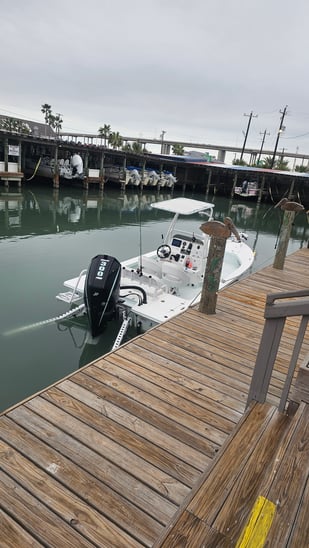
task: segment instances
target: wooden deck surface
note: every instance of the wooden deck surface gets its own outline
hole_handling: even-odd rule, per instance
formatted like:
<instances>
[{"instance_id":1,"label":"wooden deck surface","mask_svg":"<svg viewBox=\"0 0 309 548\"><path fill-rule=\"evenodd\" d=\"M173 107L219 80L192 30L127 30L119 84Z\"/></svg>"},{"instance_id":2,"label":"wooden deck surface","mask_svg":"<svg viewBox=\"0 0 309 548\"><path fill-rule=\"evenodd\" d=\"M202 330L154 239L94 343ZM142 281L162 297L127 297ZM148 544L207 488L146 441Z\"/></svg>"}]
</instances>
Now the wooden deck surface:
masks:
<instances>
[{"instance_id":1,"label":"wooden deck surface","mask_svg":"<svg viewBox=\"0 0 309 548\"><path fill-rule=\"evenodd\" d=\"M299 321L292 317L287 322L266 405L255 404L245 413L245 405L263 327L265 299L268 293L308 288L309 249L303 248L287 258L283 272L269 266L219 293L216 315L206 316L192 309L142 335L6 412L0 418L0 547L63 546L133 547L146 546L182 547L235 546L259 497L276 504L275 516L269 531L270 546L307 547L308 531L308 404L301 404L291 417L276 411ZM309 350L308 335L302 347L300 361L304 362Z\"/></svg>"}]
</instances>

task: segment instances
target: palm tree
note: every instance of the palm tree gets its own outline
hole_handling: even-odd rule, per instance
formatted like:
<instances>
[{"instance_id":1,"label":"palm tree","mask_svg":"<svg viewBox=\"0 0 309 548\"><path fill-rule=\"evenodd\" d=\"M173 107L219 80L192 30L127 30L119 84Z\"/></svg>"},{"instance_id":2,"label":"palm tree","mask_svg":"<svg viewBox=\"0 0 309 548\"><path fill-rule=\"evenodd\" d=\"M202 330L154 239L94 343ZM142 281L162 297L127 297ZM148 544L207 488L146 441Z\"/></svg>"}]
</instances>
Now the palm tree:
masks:
<instances>
[{"instance_id":1,"label":"palm tree","mask_svg":"<svg viewBox=\"0 0 309 548\"><path fill-rule=\"evenodd\" d=\"M126 142L122 147L122 150L126 152L132 152L132 147L130 143Z\"/></svg>"},{"instance_id":2,"label":"palm tree","mask_svg":"<svg viewBox=\"0 0 309 548\"><path fill-rule=\"evenodd\" d=\"M103 137L104 139L104 147L106 147L106 143L109 138L109 137L111 133L111 126L106 124L104 126L99 128L98 132L102 140Z\"/></svg>"},{"instance_id":3,"label":"palm tree","mask_svg":"<svg viewBox=\"0 0 309 548\"><path fill-rule=\"evenodd\" d=\"M172 148L172 150L173 154L182 156L183 154L184 156L184 149L183 145L179 144L174 144Z\"/></svg>"},{"instance_id":4,"label":"palm tree","mask_svg":"<svg viewBox=\"0 0 309 548\"><path fill-rule=\"evenodd\" d=\"M308 172L308 166L300 165L296 165L295 170L297 172Z\"/></svg>"},{"instance_id":5,"label":"palm tree","mask_svg":"<svg viewBox=\"0 0 309 548\"><path fill-rule=\"evenodd\" d=\"M113 149L118 149L122 146L123 140L119 133L120 132L112 132L109 134L108 141L110 145L111 145Z\"/></svg>"},{"instance_id":6,"label":"palm tree","mask_svg":"<svg viewBox=\"0 0 309 548\"><path fill-rule=\"evenodd\" d=\"M49 118L51 114L51 105L50 105L46 103L41 106L41 111L45 116L45 123L48 124L49 124Z\"/></svg>"},{"instance_id":7,"label":"palm tree","mask_svg":"<svg viewBox=\"0 0 309 548\"><path fill-rule=\"evenodd\" d=\"M234 159L232 163L234 165L246 166L247 165L245 161L242 159Z\"/></svg>"},{"instance_id":8,"label":"palm tree","mask_svg":"<svg viewBox=\"0 0 309 548\"><path fill-rule=\"evenodd\" d=\"M288 160L283 160L285 159L281 158L275 163L275 169L283 171L289 171L288 162Z\"/></svg>"},{"instance_id":9,"label":"palm tree","mask_svg":"<svg viewBox=\"0 0 309 548\"><path fill-rule=\"evenodd\" d=\"M272 163L272 156L268 156L263 159L263 164L262 162L263 167L267 169L271 169Z\"/></svg>"},{"instance_id":10,"label":"palm tree","mask_svg":"<svg viewBox=\"0 0 309 548\"><path fill-rule=\"evenodd\" d=\"M138 141L134 141L132 144L132 150L134 153L141 154L143 153L143 144Z\"/></svg>"},{"instance_id":11,"label":"palm tree","mask_svg":"<svg viewBox=\"0 0 309 548\"><path fill-rule=\"evenodd\" d=\"M62 127L63 120L60 115L61 114L58 114L53 117L53 127L55 128L57 136L59 137L59 133Z\"/></svg>"},{"instance_id":12,"label":"palm tree","mask_svg":"<svg viewBox=\"0 0 309 548\"><path fill-rule=\"evenodd\" d=\"M275 169L283 171L289 171L288 162L287 160L283 160L282 158L279 159L273 163L273 158L270 156L268 156L264 158L263 163L263 167L267 169Z\"/></svg>"}]
</instances>

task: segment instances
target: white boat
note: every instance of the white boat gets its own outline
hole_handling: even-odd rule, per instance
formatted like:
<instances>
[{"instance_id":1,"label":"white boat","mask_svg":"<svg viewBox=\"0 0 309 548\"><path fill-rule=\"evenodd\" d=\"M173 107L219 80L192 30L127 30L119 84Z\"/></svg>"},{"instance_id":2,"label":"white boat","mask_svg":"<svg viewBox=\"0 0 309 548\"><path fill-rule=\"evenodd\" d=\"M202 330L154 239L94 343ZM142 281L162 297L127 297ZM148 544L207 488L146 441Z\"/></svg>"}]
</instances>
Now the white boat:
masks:
<instances>
[{"instance_id":1,"label":"white boat","mask_svg":"<svg viewBox=\"0 0 309 548\"><path fill-rule=\"evenodd\" d=\"M139 186L142 178L139 170L135 168L128 167L126 170L125 175L125 185L132 186Z\"/></svg>"},{"instance_id":2,"label":"white boat","mask_svg":"<svg viewBox=\"0 0 309 548\"><path fill-rule=\"evenodd\" d=\"M154 187L158 185L158 183L160 180L160 176L155 170L151 170L149 171L148 180L148 186Z\"/></svg>"},{"instance_id":3,"label":"white boat","mask_svg":"<svg viewBox=\"0 0 309 548\"><path fill-rule=\"evenodd\" d=\"M234 194L242 198L249 199L257 199L259 194L259 187L257 182L253 181L249 181L245 180L244 182L243 180L242 186L236 186L234 190Z\"/></svg>"},{"instance_id":4,"label":"white boat","mask_svg":"<svg viewBox=\"0 0 309 548\"><path fill-rule=\"evenodd\" d=\"M150 204L152 208L173 213L173 218L164 239L157 249L120 263L116 258L108 255L98 255L93 258L88 269L81 272L79 276L65 281L66 292L58 294L57 298L70 304L84 302L93 337L101 332L106 321L116 317L124 317L126 321L143 331L172 318L185 310L192 305L199 302L203 285L210 237L199 229L200 223L195 214L203 214L203 222L213 219L214 204L185 198L176 198ZM227 239L219 290L235 281L251 268L255 254L242 238L231 237ZM179 215L195 215L195 225L189 233L176 228ZM80 304L79 310L84 310Z\"/></svg>"},{"instance_id":5,"label":"white boat","mask_svg":"<svg viewBox=\"0 0 309 548\"><path fill-rule=\"evenodd\" d=\"M70 159L59 159L57 163L57 168L60 179L61 178L69 180L74 179L84 179L83 161L81 157L78 153L73 153ZM27 159L26 168L26 172L31 173L31 177L26 180L31 180L35 176L52 179L55 173L55 160L46 155L36 160Z\"/></svg>"},{"instance_id":6,"label":"white boat","mask_svg":"<svg viewBox=\"0 0 309 548\"><path fill-rule=\"evenodd\" d=\"M169 188L173 188L177 181L177 180L175 176L170 172L168 171L164 171L161 176L160 183L160 187L165 186Z\"/></svg>"}]
</instances>

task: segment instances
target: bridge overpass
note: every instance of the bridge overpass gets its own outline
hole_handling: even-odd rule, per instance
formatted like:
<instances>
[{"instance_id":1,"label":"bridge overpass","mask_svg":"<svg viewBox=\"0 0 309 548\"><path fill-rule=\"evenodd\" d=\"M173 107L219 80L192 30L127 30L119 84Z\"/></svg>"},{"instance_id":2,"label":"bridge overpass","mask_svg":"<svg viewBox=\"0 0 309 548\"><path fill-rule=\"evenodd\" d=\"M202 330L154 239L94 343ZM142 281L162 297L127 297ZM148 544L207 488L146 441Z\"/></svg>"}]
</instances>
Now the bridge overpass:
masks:
<instances>
[{"instance_id":1,"label":"bridge overpass","mask_svg":"<svg viewBox=\"0 0 309 548\"><path fill-rule=\"evenodd\" d=\"M228 152L236 154L242 152L242 147L227 145L223 145L185 141L178 141L166 139L147 138L145 137L122 136L123 142L140 142L145 148L147 144L156 145L160 147L163 154L171 154L171 148L175 145L196 149L211 150L217 151L218 155L217 159L224 162L226 153ZM82 141L93 144L98 144L104 139L97 134L60 132L61 138L66 138L75 142ZM284 152L277 151L276 155L277 157L304 160L309 161L309 154L290 152L284 150ZM243 153L249 155L250 155L250 163L254 163L254 161L260 154L260 148L246 147ZM262 156L272 156L274 151L272 150L263 149Z\"/></svg>"}]
</instances>

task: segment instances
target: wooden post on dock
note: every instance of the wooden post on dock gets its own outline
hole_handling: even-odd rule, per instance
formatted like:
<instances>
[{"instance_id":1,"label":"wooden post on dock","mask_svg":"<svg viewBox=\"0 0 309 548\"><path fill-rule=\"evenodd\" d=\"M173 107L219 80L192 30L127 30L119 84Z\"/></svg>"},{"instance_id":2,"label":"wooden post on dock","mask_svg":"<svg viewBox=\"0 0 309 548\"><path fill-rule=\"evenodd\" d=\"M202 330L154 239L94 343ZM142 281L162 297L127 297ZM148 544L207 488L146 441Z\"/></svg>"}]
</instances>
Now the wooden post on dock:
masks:
<instances>
[{"instance_id":1,"label":"wooden post on dock","mask_svg":"<svg viewBox=\"0 0 309 548\"><path fill-rule=\"evenodd\" d=\"M52 210L53 226L57 227L57 212L59 205L59 188L54 188L54 189L52 193L52 199L51 204Z\"/></svg>"},{"instance_id":2,"label":"wooden post on dock","mask_svg":"<svg viewBox=\"0 0 309 548\"><path fill-rule=\"evenodd\" d=\"M9 147L8 140L6 137L4 140L4 170L7 174L8 172L8 151ZM8 190L9 184L8 179L4 179L4 185L6 189L7 190Z\"/></svg>"},{"instance_id":3,"label":"wooden post on dock","mask_svg":"<svg viewBox=\"0 0 309 548\"><path fill-rule=\"evenodd\" d=\"M83 188L86 190L88 190L89 186L89 153L90 152L86 151L84 161L84 171Z\"/></svg>"},{"instance_id":4,"label":"wooden post on dock","mask_svg":"<svg viewBox=\"0 0 309 548\"><path fill-rule=\"evenodd\" d=\"M212 176L212 172L211 168L208 172L208 176L206 192L206 198L208 198Z\"/></svg>"},{"instance_id":5,"label":"wooden post on dock","mask_svg":"<svg viewBox=\"0 0 309 548\"><path fill-rule=\"evenodd\" d=\"M217 297L218 293L221 275L226 244L226 238L211 237L210 242L208 255L201 298L199 307L199 311L206 314L215 314L216 310Z\"/></svg>"},{"instance_id":6,"label":"wooden post on dock","mask_svg":"<svg viewBox=\"0 0 309 548\"><path fill-rule=\"evenodd\" d=\"M265 175L263 175L262 178L261 186L260 187L258 197L257 204L260 204L261 202L264 190L265 182Z\"/></svg>"},{"instance_id":7,"label":"wooden post on dock","mask_svg":"<svg viewBox=\"0 0 309 548\"><path fill-rule=\"evenodd\" d=\"M8 144L8 140L6 137L4 140L4 171L7 172L8 172L8 150L9 146Z\"/></svg>"},{"instance_id":8,"label":"wooden post on dock","mask_svg":"<svg viewBox=\"0 0 309 548\"><path fill-rule=\"evenodd\" d=\"M235 188L237 184L237 180L238 176L236 172L233 179L233 183L231 192L231 196L233 199L234 195Z\"/></svg>"},{"instance_id":9,"label":"wooden post on dock","mask_svg":"<svg viewBox=\"0 0 309 548\"><path fill-rule=\"evenodd\" d=\"M59 174L58 155L58 145L57 143L55 148L54 165L53 183L53 187L55 188L59 188Z\"/></svg>"},{"instance_id":10,"label":"wooden post on dock","mask_svg":"<svg viewBox=\"0 0 309 548\"><path fill-rule=\"evenodd\" d=\"M182 186L182 190L184 194L186 190L187 179L188 177L188 168L185 168L184 179L183 185Z\"/></svg>"},{"instance_id":11,"label":"wooden post on dock","mask_svg":"<svg viewBox=\"0 0 309 548\"><path fill-rule=\"evenodd\" d=\"M289 190L288 199L291 200L293 196L295 183L295 179L293 178L291 182L290 188Z\"/></svg>"},{"instance_id":12,"label":"wooden post on dock","mask_svg":"<svg viewBox=\"0 0 309 548\"><path fill-rule=\"evenodd\" d=\"M18 145L19 150L18 161L18 172L21 172L21 160L22 148L22 144L21 140L19 140ZM18 179L18 188L20 191L21 187L21 179L22 178Z\"/></svg>"},{"instance_id":13,"label":"wooden post on dock","mask_svg":"<svg viewBox=\"0 0 309 548\"><path fill-rule=\"evenodd\" d=\"M273 268L283 270L286 255L291 232L292 227L296 212L304 211L304 207L300 204L296 202L290 202L287 198L283 198L275 207L280 207L284 212L280 233L279 237L279 241L273 265Z\"/></svg>"},{"instance_id":14,"label":"wooden post on dock","mask_svg":"<svg viewBox=\"0 0 309 548\"><path fill-rule=\"evenodd\" d=\"M127 174L126 175L127 160L126 155L123 160L123 165L124 179L125 180L121 181L121 191L124 192L126 188Z\"/></svg>"},{"instance_id":15,"label":"wooden post on dock","mask_svg":"<svg viewBox=\"0 0 309 548\"><path fill-rule=\"evenodd\" d=\"M103 151L102 152L100 162L99 180L99 189L102 190L104 189L104 163L105 155Z\"/></svg>"},{"instance_id":16,"label":"wooden post on dock","mask_svg":"<svg viewBox=\"0 0 309 548\"><path fill-rule=\"evenodd\" d=\"M142 166L142 173L140 185L140 192L144 191L143 190L145 176L145 172L146 162L144 159Z\"/></svg>"},{"instance_id":17,"label":"wooden post on dock","mask_svg":"<svg viewBox=\"0 0 309 548\"><path fill-rule=\"evenodd\" d=\"M202 231L210 236L210 242L204 279L200 303L199 307L199 311L206 314L215 314L216 310L217 297L219 288L227 238L230 238L232 231L239 241L240 237L232 221L229 217L226 217L223 223L219 221L209 221L203 224L200 228Z\"/></svg>"}]
</instances>

